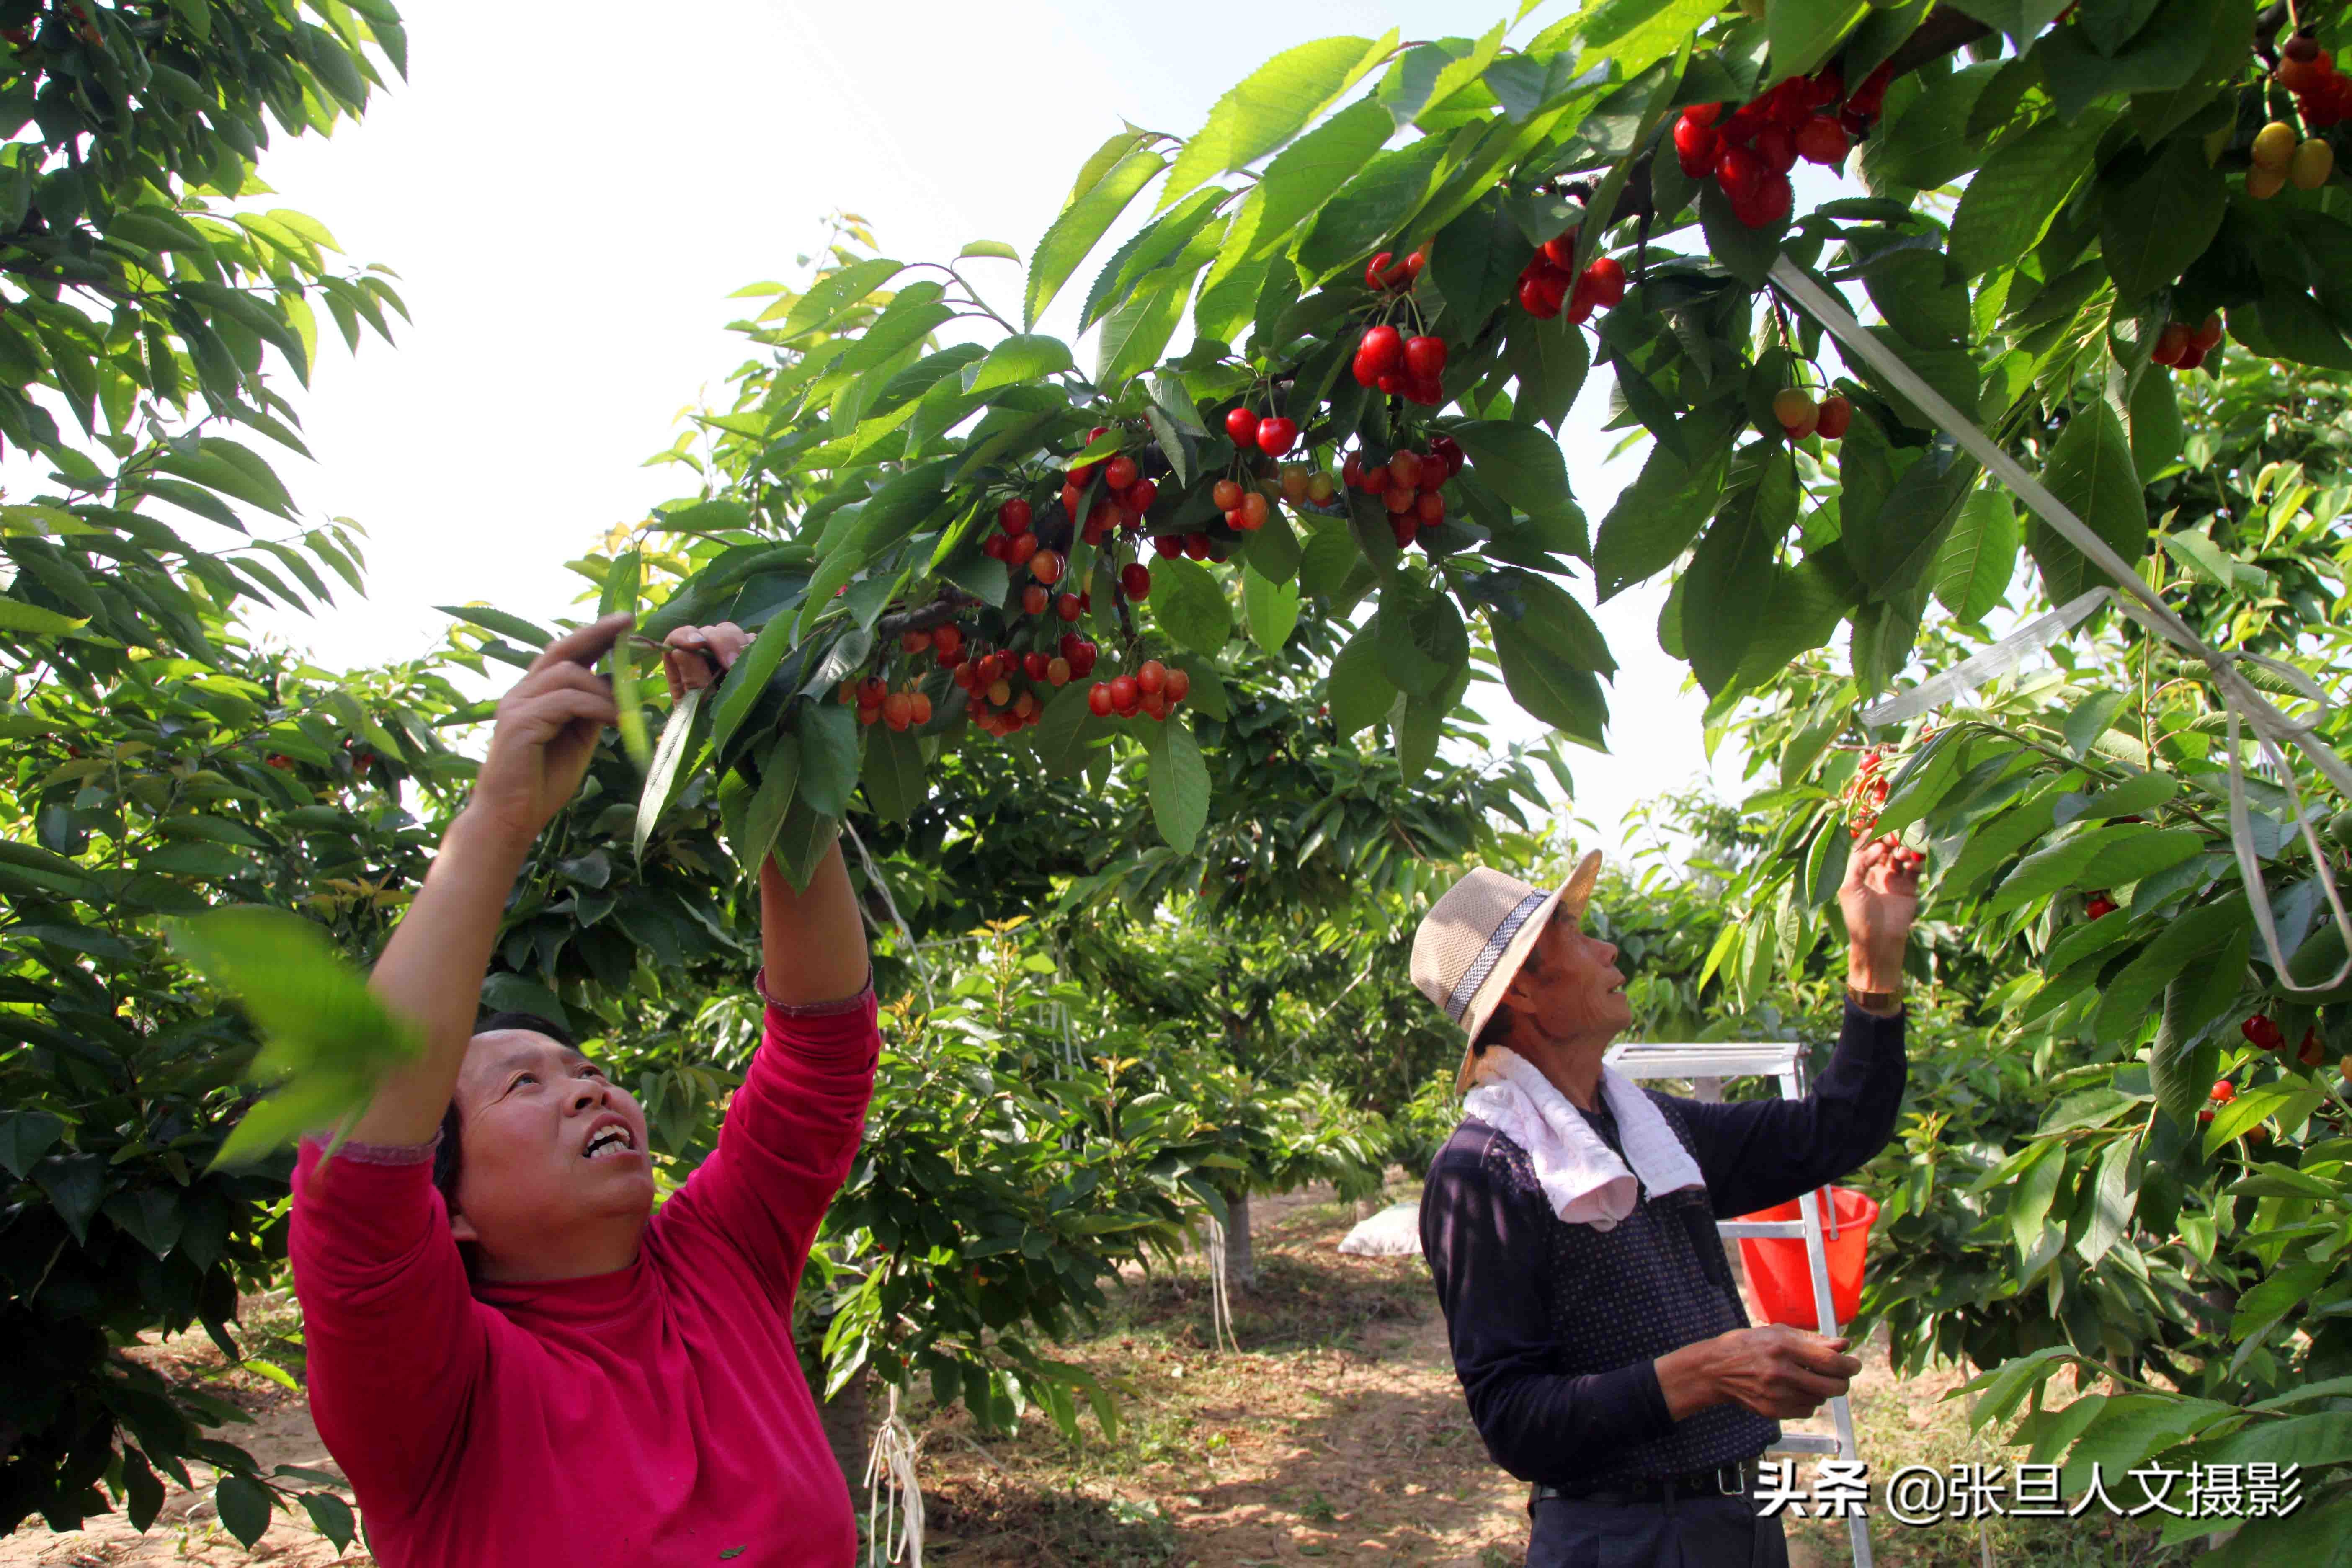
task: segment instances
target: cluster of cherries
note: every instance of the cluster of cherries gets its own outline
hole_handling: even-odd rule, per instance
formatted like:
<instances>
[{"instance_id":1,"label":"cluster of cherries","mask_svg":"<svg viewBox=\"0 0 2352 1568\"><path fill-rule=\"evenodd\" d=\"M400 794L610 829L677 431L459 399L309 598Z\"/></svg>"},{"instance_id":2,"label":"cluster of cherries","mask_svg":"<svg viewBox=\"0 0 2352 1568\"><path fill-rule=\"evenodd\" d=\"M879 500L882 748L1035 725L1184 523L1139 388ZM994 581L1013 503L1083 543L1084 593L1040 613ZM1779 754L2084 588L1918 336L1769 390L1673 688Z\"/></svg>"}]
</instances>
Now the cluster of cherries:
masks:
<instances>
[{"instance_id":1,"label":"cluster of cherries","mask_svg":"<svg viewBox=\"0 0 2352 1568\"><path fill-rule=\"evenodd\" d=\"M1794 195L1788 175L1799 158L1833 168L1843 162L1855 137L1864 132L1880 114L1892 70L1883 64L1852 94L1845 93L1842 76L1833 66L1809 77L1792 77L1726 116L1720 102L1690 105L1683 110L1672 132L1681 168L1693 179L1713 175L1743 226L1767 228L1787 218Z\"/></svg>"},{"instance_id":2,"label":"cluster of cherries","mask_svg":"<svg viewBox=\"0 0 2352 1568\"><path fill-rule=\"evenodd\" d=\"M1612 308L1623 300L1628 279L1622 263L1611 257L1597 257L1580 272L1572 270L1579 230L1572 228L1541 245L1519 274L1517 297L1521 307L1538 319L1551 320L1566 310L1570 321L1580 324L1598 309Z\"/></svg>"},{"instance_id":3,"label":"cluster of cherries","mask_svg":"<svg viewBox=\"0 0 2352 1568\"><path fill-rule=\"evenodd\" d=\"M2275 73L2276 79L2294 95L2298 112L2307 127L2326 130L2352 118L2352 80L2339 73L2330 54L2308 29L2299 29L2281 46L2282 60Z\"/></svg>"},{"instance_id":4,"label":"cluster of cherries","mask_svg":"<svg viewBox=\"0 0 2352 1568\"><path fill-rule=\"evenodd\" d=\"M2159 331L2149 356L2154 363L2185 371L2197 369L2223 338L2223 326L2219 314L2210 314L2195 329L2179 321L2169 322Z\"/></svg>"},{"instance_id":5,"label":"cluster of cherries","mask_svg":"<svg viewBox=\"0 0 2352 1568\"><path fill-rule=\"evenodd\" d=\"M928 723L933 713L929 697L919 689L891 690L887 681L877 676L843 682L839 695L844 706L855 702L860 723L870 725L880 721L895 731L904 731L914 724Z\"/></svg>"},{"instance_id":6,"label":"cluster of cherries","mask_svg":"<svg viewBox=\"0 0 2352 1568\"><path fill-rule=\"evenodd\" d=\"M1833 393L1817 401L1806 388L1790 385L1774 395L1772 412L1791 444L1816 435L1825 439L1840 439L1850 427L1853 415L1852 402L1843 395Z\"/></svg>"},{"instance_id":7,"label":"cluster of cherries","mask_svg":"<svg viewBox=\"0 0 2352 1568\"><path fill-rule=\"evenodd\" d=\"M1442 525L1447 512L1441 487L1467 464L1462 447L1450 437L1433 437L1426 453L1400 448L1383 462L1367 467L1360 453L1350 454L1342 464L1342 479L1349 487L1380 497L1389 515L1395 541L1400 549L1412 544L1423 528Z\"/></svg>"},{"instance_id":8,"label":"cluster of cherries","mask_svg":"<svg viewBox=\"0 0 2352 1568\"><path fill-rule=\"evenodd\" d=\"M2285 121L2272 121L2255 134L2249 152L2251 164L2244 187L2251 199L2269 199L2289 182L2300 190L2314 190L2326 184L2334 167L2334 152L2329 142L2315 135L2299 141L2295 128Z\"/></svg>"},{"instance_id":9,"label":"cluster of cherries","mask_svg":"<svg viewBox=\"0 0 2352 1568\"><path fill-rule=\"evenodd\" d=\"M1282 416L1258 416L1243 405L1228 412L1225 418L1226 434L1239 451L1255 450L1270 457L1279 457L1292 449L1297 439L1298 426L1296 421Z\"/></svg>"},{"instance_id":10,"label":"cluster of cherries","mask_svg":"<svg viewBox=\"0 0 2352 1568\"><path fill-rule=\"evenodd\" d=\"M1108 681L1097 681L1088 693L1089 710L1097 717L1132 718L1139 712L1155 720L1164 719L1172 708L1189 694L1191 680L1188 673L1180 668L1171 670L1157 659L1144 661L1132 675L1119 675Z\"/></svg>"},{"instance_id":11,"label":"cluster of cherries","mask_svg":"<svg viewBox=\"0 0 2352 1568\"><path fill-rule=\"evenodd\" d=\"M1075 467L1066 473L1060 498L1066 518L1079 527L1082 542L1091 544L1102 544L1115 526L1139 531L1145 513L1157 499L1158 486L1154 480L1140 476L1136 460L1119 453L1108 458ZM1087 487L1098 468L1103 477L1105 492L1082 521L1077 514ZM1104 432L1099 428L1088 435L1090 442ZM1006 522L1000 510L1000 524Z\"/></svg>"},{"instance_id":12,"label":"cluster of cherries","mask_svg":"<svg viewBox=\"0 0 2352 1568\"><path fill-rule=\"evenodd\" d=\"M1351 372L1359 384L1376 388L1386 395L1401 395L1418 404L1433 406L1444 401L1440 380L1449 353L1443 338L1424 333L1406 339L1395 326L1384 323L1367 328L1352 357Z\"/></svg>"},{"instance_id":13,"label":"cluster of cherries","mask_svg":"<svg viewBox=\"0 0 2352 1568\"><path fill-rule=\"evenodd\" d=\"M1849 819L1850 837L1858 840L1874 830L1877 815L1889 795L1890 784L1882 750L1874 748L1864 753L1856 773L1844 788L1843 798Z\"/></svg>"},{"instance_id":14,"label":"cluster of cherries","mask_svg":"<svg viewBox=\"0 0 2352 1568\"><path fill-rule=\"evenodd\" d=\"M1426 247L1415 249L1402 260L1391 265L1392 252L1381 251L1367 264L1364 279L1367 288L1381 291L1405 292L1412 289L1426 264Z\"/></svg>"}]
</instances>

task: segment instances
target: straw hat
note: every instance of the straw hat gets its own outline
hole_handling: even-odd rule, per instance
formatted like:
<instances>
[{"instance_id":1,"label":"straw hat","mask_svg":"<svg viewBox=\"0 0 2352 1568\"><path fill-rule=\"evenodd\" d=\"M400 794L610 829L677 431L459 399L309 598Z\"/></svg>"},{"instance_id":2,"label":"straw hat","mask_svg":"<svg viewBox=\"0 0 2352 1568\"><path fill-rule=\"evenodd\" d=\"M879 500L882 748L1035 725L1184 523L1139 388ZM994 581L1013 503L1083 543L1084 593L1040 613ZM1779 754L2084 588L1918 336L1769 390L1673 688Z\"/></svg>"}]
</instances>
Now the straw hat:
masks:
<instances>
[{"instance_id":1,"label":"straw hat","mask_svg":"<svg viewBox=\"0 0 2352 1568\"><path fill-rule=\"evenodd\" d=\"M1600 852L1589 852L1560 888L1548 891L1491 868L1474 868L1438 900L1417 929L1411 959L1411 975L1415 985L1475 1042L1556 910L1564 907L1572 924L1580 922L1602 860ZM1475 1051L1466 1047L1456 1082L1456 1093L1468 1088Z\"/></svg>"}]
</instances>

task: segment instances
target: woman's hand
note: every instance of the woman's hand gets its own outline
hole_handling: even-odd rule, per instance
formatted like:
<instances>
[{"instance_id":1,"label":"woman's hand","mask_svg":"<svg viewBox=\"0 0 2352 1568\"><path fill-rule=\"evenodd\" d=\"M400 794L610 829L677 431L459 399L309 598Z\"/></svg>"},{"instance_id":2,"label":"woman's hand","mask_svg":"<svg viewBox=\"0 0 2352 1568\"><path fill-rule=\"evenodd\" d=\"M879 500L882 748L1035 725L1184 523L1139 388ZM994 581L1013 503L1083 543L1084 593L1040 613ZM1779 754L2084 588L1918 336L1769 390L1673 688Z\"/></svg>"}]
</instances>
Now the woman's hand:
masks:
<instances>
[{"instance_id":1,"label":"woman's hand","mask_svg":"<svg viewBox=\"0 0 2352 1568\"><path fill-rule=\"evenodd\" d=\"M1859 846L1851 856L1838 898L1850 941L1850 984L1864 992L1892 992L1899 989L1905 948L1916 916L1921 855L1904 847L1896 837L1885 836Z\"/></svg>"},{"instance_id":2,"label":"woman's hand","mask_svg":"<svg viewBox=\"0 0 2352 1568\"><path fill-rule=\"evenodd\" d=\"M730 668L751 641L751 636L731 621L701 627L681 626L672 631L664 641L663 664L671 700L675 705L688 690L705 689L714 684L720 673Z\"/></svg>"},{"instance_id":3,"label":"woman's hand","mask_svg":"<svg viewBox=\"0 0 2352 1568\"><path fill-rule=\"evenodd\" d=\"M635 621L626 612L611 615L552 640L497 706L493 734L467 808L467 814L488 825L502 841L527 848L576 791L593 758L602 730L618 718L608 679L593 673L593 667Z\"/></svg>"}]
</instances>

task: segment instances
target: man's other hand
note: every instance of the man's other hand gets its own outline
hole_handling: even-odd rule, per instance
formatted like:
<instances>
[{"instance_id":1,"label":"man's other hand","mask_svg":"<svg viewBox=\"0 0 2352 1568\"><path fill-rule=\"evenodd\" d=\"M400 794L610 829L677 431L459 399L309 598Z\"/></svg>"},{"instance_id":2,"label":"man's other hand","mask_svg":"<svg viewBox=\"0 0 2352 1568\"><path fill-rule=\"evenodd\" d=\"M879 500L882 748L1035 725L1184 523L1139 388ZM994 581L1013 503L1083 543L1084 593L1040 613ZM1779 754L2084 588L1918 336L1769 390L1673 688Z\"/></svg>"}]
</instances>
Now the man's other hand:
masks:
<instances>
[{"instance_id":1,"label":"man's other hand","mask_svg":"<svg viewBox=\"0 0 2352 1568\"><path fill-rule=\"evenodd\" d=\"M1783 1325L1773 1324L1727 1332L1709 1342L1715 1352L1713 1372L1719 1400L1736 1402L1759 1414L1780 1421L1811 1416L1825 1400L1846 1392L1850 1379L1861 1371L1862 1361L1844 1352L1851 1342L1845 1337L1830 1338Z\"/></svg>"}]
</instances>

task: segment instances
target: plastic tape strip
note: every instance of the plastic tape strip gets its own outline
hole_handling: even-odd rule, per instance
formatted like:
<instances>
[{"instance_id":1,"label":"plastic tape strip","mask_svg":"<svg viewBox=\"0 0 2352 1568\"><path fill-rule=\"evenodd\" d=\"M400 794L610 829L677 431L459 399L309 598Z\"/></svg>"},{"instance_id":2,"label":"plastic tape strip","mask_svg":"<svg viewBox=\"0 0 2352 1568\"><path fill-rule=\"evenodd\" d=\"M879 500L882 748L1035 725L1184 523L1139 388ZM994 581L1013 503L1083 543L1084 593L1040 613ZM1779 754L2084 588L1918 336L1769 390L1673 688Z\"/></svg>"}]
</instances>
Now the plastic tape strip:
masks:
<instances>
[{"instance_id":1,"label":"plastic tape strip","mask_svg":"<svg viewBox=\"0 0 2352 1568\"><path fill-rule=\"evenodd\" d=\"M2352 795L2352 767L2311 732L2313 724L2290 720L2258 692L2234 665L2248 658L2279 674L2325 710L2328 700L2310 679L2272 659L2210 648L2141 579L2137 571L2017 461L1857 321L1839 300L1783 254L1770 270L1771 280L1853 353L1925 412L2053 529L2116 581L2118 603L2137 623L2207 664L2231 723L2228 753L2232 849L2279 987L2300 994L2330 990L2352 977L2352 925L2283 747L2294 744L2347 795ZM2251 724L2263 756L2278 769L2347 950L2347 958L2332 978L2305 986L2289 974L2253 847L2244 787L2241 723ZM2114 591L2102 587L2034 621L1945 674L1862 715L1868 724L1893 722L1951 700L2053 641Z\"/></svg>"}]
</instances>

